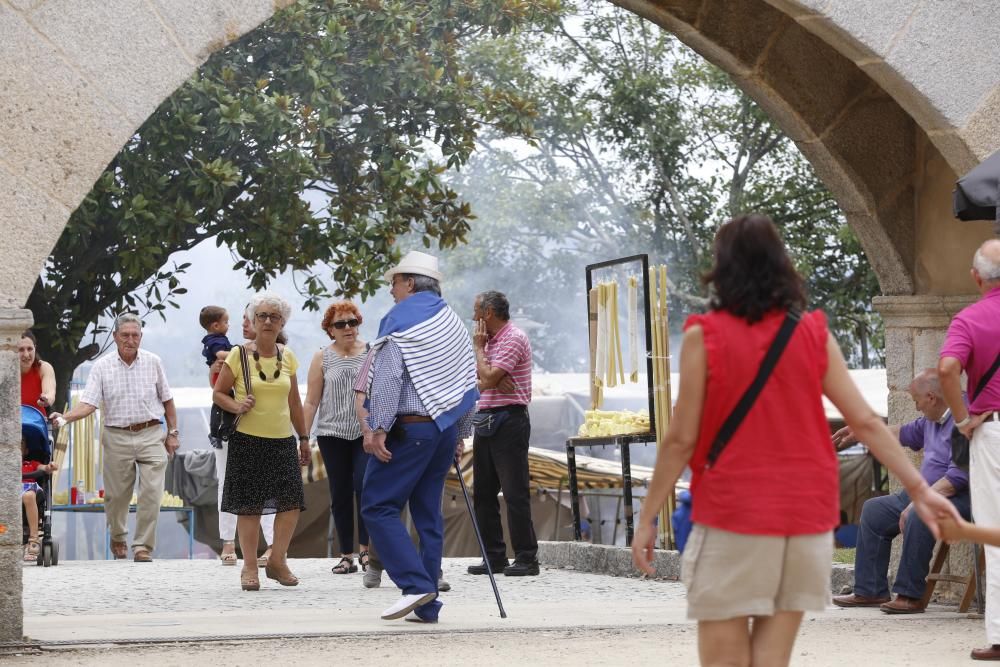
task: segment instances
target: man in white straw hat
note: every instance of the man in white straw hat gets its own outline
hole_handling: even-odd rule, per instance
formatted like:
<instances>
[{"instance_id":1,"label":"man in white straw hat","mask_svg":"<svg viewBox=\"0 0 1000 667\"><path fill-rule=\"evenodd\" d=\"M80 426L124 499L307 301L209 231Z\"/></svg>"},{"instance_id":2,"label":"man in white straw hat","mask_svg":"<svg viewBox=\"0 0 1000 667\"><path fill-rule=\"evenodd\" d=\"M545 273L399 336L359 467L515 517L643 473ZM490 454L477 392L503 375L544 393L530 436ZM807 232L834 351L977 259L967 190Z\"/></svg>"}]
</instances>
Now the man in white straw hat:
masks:
<instances>
[{"instance_id":1,"label":"man in white straw hat","mask_svg":"<svg viewBox=\"0 0 1000 667\"><path fill-rule=\"evenodd\" d=\"M368 395L368 415L362 423L366 451L372 455L367 468L362 496L362 515L386 572L404 595L381 614L384 620L403 618L414 622L436 623L442 604L437 598L443 548L443 521L441 503L445 479L454 457L461 453L463 439L471 434L471 420L478 396L475 358L469 333L460 317L441 299L441 275L436 257L413 250L385 274L396 304L380 322L378 336L360 372L355 390ZM419 540L419 553L400 517L407 503Z\"/></svg>"}]
</instances>

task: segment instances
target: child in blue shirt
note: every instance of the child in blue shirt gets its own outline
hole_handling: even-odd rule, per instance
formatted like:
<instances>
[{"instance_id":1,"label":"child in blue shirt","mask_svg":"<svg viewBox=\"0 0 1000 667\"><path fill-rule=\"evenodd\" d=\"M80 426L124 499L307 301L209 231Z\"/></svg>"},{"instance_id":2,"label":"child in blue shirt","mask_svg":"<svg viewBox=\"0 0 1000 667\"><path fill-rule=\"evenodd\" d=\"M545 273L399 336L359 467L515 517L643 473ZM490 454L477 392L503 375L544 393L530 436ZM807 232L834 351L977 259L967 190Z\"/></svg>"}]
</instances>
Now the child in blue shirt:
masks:
<instances>
[{"instance_id":1,"label":"child in blue shirt","mask_svg":"<svg viewBox=\"0 0 1000 667\"><path fill-rule=\"evenodd\" d=\"M226 335L229 327L229 315L225 308L214 306L206 306L200 310L199 321L201 326L206 330L207 334L202 339L203 349L202 353L205 358L207 366L211 367L218 360L224 360L233 347ZM218 375L214 372L210 379L210 383L213 387Z\"/></svg>"}]
</instances>

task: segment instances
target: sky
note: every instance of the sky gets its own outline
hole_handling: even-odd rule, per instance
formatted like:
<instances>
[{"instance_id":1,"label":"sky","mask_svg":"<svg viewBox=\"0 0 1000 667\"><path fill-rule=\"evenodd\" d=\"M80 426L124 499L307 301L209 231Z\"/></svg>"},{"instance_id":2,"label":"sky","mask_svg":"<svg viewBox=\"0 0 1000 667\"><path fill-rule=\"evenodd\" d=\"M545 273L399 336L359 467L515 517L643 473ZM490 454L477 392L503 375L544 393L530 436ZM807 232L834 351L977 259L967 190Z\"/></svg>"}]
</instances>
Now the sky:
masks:
<instances>
[{"instance_id":1,"label":"sky","mask_svg":"<svg viewBox=\"0 0 1000 667\"><path fill-rule=\"evenodd\" d=\"M199 325L198 316L202 306L213 305L225 307L230 313L229 339L235 344L241 340L241 313L255 290L248 287L248 280L243 272L230 270L234 262L229 249L216 247L214 240L207 240L189 251L174 253L165 265L190 261L191 265L179 279L188 292L175 297L180 309L167 308L165 322L157 315L146 316L142 346L163 359L169 383L175 386L196 386L207 382L207 366L201 354L204 331ZM304 366L315 352L331 341L320 328L323 313L303 309L304 298L298 295L290 273L281 275L269 287L292 305L292 315L286 326L290 346ZM365 303L358 303L366 320L361 328L362 339L374 339L379 320L393 304L387 287ZM334 284L331 276L323 278L328 285Z\"/></svg>"}]
</instances>

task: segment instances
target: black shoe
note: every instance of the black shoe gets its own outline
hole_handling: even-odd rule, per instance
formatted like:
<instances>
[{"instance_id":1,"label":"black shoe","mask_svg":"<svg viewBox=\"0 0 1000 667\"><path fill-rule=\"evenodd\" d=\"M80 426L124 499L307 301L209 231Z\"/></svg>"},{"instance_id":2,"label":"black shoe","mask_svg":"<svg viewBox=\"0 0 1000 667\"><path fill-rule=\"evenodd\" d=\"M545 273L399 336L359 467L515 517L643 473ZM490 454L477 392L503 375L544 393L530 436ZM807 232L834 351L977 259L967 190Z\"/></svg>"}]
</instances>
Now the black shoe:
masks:
<instances>
[{"instance_id":1,"label":"black shoe","mask_svg":"<svg viewBox=\"0 0 1000 667\"><path fill-rule=\"evenodd\" d=\"M503 569L504 576L537 576L540 572L539 562L536 559L535 561L524 563L520 562L516 562Z\"/></svg>"},{"instance_id":2,"label":"black shoe","mask_svg":"<svg viewBox=\"0 0 1000 667\"><path fill-rule=\"evenodd\" d=\"M467 570L468 573L474 575L484 575L488 574L486 563L486 561L482 561L480 564L469 566ZM505 571L508 567L508 561L505 559L490 564L490 568L495 575Z\"/></svg>"}]
</instances>

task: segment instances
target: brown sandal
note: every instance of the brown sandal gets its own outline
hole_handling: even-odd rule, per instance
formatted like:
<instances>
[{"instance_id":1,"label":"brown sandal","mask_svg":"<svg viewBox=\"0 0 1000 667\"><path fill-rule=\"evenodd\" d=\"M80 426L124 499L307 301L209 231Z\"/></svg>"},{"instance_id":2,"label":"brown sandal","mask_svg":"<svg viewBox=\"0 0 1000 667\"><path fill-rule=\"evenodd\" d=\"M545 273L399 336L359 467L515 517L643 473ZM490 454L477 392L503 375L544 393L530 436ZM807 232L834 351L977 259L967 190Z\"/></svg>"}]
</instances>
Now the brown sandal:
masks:
<instances>
[{"instance_id":1,"label":"brown sandal","mask_svg":"<svg viewBox=\"0 0 1000 667\"><path fill-rule=\"evenodd\" d=\"M296 586L299 582L298 578L294 576L286 566L287 575L283 576L278 572L277 568L269 564L265 568L265 573L268 579L272 579L284 586Z\"/></svg>"},{"instance_id":2,"label":"brown sandal","mask_svg":"<svg viewBox=\"0 0 1000 667\"><path fill-rule=\"evenodd\" d=\"M242 570L240 575L241 587L243 591L259 591L260 587L259 575L256 570L252 571Z\"/></svg>"},{"instance_id":3,"label":"brown sandal","mask_svg":"<svg viewBox=\"0 0 1000 667\"><path fill-rule=\"evenodd\" d=\"M29 538L29 540L25 545L23 558L24 562L36 562L41 552L41 548L39 540L37 538L33 539Z\"/></svg>"}]
</instances>

